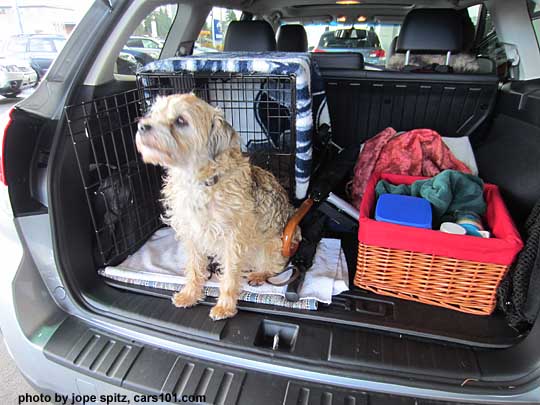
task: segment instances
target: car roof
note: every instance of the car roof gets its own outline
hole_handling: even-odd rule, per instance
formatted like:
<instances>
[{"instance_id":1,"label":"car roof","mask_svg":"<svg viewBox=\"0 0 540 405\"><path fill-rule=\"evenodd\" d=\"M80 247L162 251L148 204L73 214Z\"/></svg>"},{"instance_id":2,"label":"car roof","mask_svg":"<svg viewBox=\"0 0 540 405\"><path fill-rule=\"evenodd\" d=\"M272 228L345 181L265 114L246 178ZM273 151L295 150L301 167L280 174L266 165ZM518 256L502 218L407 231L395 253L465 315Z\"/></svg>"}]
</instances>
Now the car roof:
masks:
<instances>
[{"instance_id":1,"label":"car roof","mask_svg":"<svg viewBox=\"0 0 540 405\"><path fill-rule=\"evenodd\" d=\"M300 20L305 23L312 21L327 21L334 20L338 16L346 16L348 20L355 21L358 15L366 16L365 23L376 22L392 24L399 24L412 9L419 8L448 8L461 9L476 4L482 4L480 0L416 0L412 1L402 0L359 0L357 4L350 4L344 5L336 4L336 0L253 0L249 1L241 0L218 0L212 2L213 5L246 11L255 15L276 16L285 21L296 21Z\"/></svg>"}]
</instances>

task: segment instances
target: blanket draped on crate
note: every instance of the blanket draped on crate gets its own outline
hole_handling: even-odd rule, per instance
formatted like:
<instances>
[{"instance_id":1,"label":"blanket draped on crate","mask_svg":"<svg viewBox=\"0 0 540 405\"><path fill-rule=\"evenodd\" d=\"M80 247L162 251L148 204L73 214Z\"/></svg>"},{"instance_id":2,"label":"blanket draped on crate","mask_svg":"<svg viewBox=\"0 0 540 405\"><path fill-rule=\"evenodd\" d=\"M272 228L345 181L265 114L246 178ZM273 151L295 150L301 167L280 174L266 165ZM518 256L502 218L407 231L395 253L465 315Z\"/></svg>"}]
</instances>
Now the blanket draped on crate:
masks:
<instances>
[{"instance_id":1,"label":"blanket draped on crate","mask_svg":"<svg viewBox=\"0 0 540 405\"><path fill-rule=\"evenodd\" d=\"M208 73L229 73L262 74L285 76L294 76L296 89L295 102L295 131L296 135L295 146L295 196L299 199L306 197L309 184L311 168L313 119L312 110L312 92L311 88L313 80L321 80L317 73L313 70L310 55L305 53L263 52L224 52L182 57L176 57L153 62L143 67L138 73L143 76L147 73L175 73L179 72ZM269 82L266 89L270 98L281 89L272 88L272 82ZM281 97L280 102L290 107L292 100ZM141 84L144 88L144 76Z\"/></svg>"}]
</instances>

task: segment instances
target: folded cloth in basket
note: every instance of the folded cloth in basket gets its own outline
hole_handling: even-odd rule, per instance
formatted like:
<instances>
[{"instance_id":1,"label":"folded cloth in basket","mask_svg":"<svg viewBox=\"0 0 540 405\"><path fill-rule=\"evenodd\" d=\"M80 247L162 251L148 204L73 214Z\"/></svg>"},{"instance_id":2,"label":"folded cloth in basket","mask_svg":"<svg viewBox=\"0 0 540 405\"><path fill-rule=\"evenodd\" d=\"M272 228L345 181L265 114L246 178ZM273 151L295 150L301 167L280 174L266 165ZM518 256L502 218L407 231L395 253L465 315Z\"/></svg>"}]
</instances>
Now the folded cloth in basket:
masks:
<instances>
[{"instance_id":1,"label":"folded cloth in basket","mask_svg":"<svg viewBox=\"0 0 540 405\"><path fill-rule=\"evenodd\" d=\"M301 299L297 302L290 302L285 299L286 286L279 287L266 283L258 287L251 286L244 280L240 300L256 303L269 304L299 309L316 310L319 302L327 304L331 303L332 296L348 290L348 273L345 257L338 239L322 239L317 249L312 268L307 272L302 286L299 292ZM117 266L110 266L99 270L99 274L107 278L127 283L174 291L178 291L185 283L184 270L186 258L181 243L175 239L175 232L170 228L162 228L156 232L140 249ZM219 294L219 280L213 273L211 278L205 283L205 295L217 298ZM289 279L290 270L274 277L273 282Z\"/></svg>"}]
</instances>

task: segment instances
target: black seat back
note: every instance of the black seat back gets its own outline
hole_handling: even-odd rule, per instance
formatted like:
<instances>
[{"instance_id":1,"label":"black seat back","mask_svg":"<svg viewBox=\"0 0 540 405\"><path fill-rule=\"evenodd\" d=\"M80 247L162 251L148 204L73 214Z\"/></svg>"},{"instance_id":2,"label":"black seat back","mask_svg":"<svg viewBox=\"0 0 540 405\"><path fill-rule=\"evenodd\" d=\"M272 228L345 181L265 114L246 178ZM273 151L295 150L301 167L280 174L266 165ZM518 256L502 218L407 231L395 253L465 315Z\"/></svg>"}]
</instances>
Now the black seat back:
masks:
<instances>
[{"instance_id":1,"label":"black seat back","mask_svg":"<svg viewBox=\"0 0 540 405\"><path fill-rule=\"evenodd\" d=\"M231 51L235 52L242 51L276 51L276 43L273 30L271 26L268 22L260 20L255 21L232 21L228 26L224 42L224 51Z\"/></svg>"},{"instance_id":2,"label":"black seat back","mask_svg":"<svg viewBox=\"0 0 540 405\"><path fill-rule=\"evenodd\" d=\"M399 131L420 128L432 128L444 136L456 137L470 135L489 117L494 107L498 85L497 76L482 75L429 74L363 71L353 75L343 73L325 77L325 86L334 142L342 146L358 146L385 128L390 126Z\"/></svg>"},{"instance_id":3,"label":"black seat back","mask_svg":"<svg viewBox=\"0 0 540 405\"><path fill-rule=\"evenodd\" d=\"M358 145L390 126L399 131L420 128L434 129L443 136L454 137L471 135L488 119L494 107L498 88L498 77L493 74L424 73L412 72L355 70L321 70L323 75L334 142L344 147ZM403 51L442 54L461 50L464 45L463 15L454 10L442 9L420 9L410 12L403 25L397 41L396 51Z\"/></svg>"},{"instance_id":4,"label":"black seat back","mask_svg":"<svg viewBox=\"0 0 540 405\"><path fill-rule=\"evenodd\" d=\"M307 34L304 27L299 24L289 24L287 25L283 25L278 28L277 37L277 50L284 52L308 52L308 43Z\"/></svg>"}]
</instances>

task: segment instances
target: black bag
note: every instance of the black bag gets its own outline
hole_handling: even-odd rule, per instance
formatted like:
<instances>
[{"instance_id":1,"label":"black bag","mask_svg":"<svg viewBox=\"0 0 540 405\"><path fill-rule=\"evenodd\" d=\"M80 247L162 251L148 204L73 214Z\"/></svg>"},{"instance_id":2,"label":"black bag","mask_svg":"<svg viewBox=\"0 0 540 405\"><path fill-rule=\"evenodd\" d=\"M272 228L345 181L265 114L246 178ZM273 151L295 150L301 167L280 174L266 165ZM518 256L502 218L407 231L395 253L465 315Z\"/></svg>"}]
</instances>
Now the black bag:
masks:
<instances>
[{"instance_id":1,"label":"black bag","mask_svg":"<svg viewBox=\"0 0 540 405\"><path fill-rule=\"evenodd\" d=\"M501 283L498 293L498 306L505 314L510 325L519 330L524 330L529 329L534 322L540 310L540 201L538 201L534 207L525 224L526 241L523 250L520 252L516 261L505 278Z\"/></svg>"}]
</instances>

